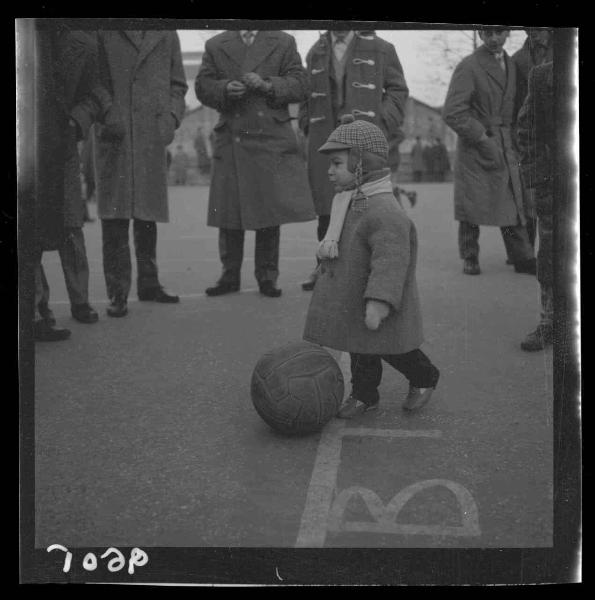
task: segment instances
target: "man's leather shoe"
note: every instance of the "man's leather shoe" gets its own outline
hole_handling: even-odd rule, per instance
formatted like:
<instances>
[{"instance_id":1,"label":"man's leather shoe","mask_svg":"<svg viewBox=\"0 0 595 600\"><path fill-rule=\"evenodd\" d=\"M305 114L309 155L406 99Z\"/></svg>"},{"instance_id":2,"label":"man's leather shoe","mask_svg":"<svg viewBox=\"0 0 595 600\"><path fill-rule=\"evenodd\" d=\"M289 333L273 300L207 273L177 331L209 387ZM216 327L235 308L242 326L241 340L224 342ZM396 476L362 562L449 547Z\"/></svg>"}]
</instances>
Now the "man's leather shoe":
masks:
<instances>
[{"instance_id":1,"label":"man's leather shoe","mask_svg":"<svg viewBox=\"0 0 595 600\"><path fill-rule=\"evenodd\" d=\"M162 287L158 287L150 289L141 291L138 292L138 297L140 301L152 301L160 303L177 303L180 301L179 296L167 294Z\"/></svg>"},{"instance_id":2,"label":"man's leather shoe","mask_svg":"<svg viewBox=\"0 0 595 600\"><path fill-rule=\"evenodd\" d=\"M41 317L52 327L56 325L56 320L52 311L47 304L41 302L38 306L38 311Z\"/></svg>"},{"instance_id":3,"label":"man's leather shoe","mask_svg":"<svg viewBox=\"0 0 595 600\"><path fill-rule=\"evenodd\" d=\"M435 388L417 388L410 385L408 394L402 408L407 411L417 411L424 407L429 401Z\"/></svg>"},{"instance_id":4,"label":"man's leather shoe","mask_svg":"<svg viewBox=\"0 0 595 600\"><path fill-rule=\"evenodd\" d=\"M106 311L108 316L117 318L124 317L128 313L127 304L126 300L116 299L112 300Z\"/></svg>"},{"instance_id":5,"label":"man's leather shoe","mask_svg":"<svg viewBox=\"0 0 595 600\"><path fill-rule=\"evenodd\" d=\"M514 268L515 268L515 272L520 273L524 273L534 275L536 275L536 259L532 258L527 260L515 263Z\"/></svg>"},{"instance_id":6,"label":"man's leather shoe","mask_svg":"<svg viewBox=\"0 0 595 600\"><path fill-rule=\"evenodd\" d=\"M275 287L274 283L267 281L259 284L260 293L268 297L280 297L282 293L281 289Z\"/></svg>"},{"instance_id":7,"label":"man's leather shoe","mask_svg":"<svg viewBox=\"0 0 595 600\"><path fill-rule=\"evenodd\" d=\"M81 323L90 324L97 322L99 317L97 312L87 303L83 304L71 305L71 313L73 318Z\"/></svg>"},{"instance_id":8,"label":"man's leather shoe","mask_svg":"<svg viewBox=\"0 0 595 600\"><path fill-rule=\"evenodd\" d=\"M34 335L35 341L48 342L67 340L71 334L70 330L63 328L59 328L51 325L45 320L39 320L34 323Z\"/></svg>"},{"instance_id":9,"label":"man's leather shoe","mask_svg":"<svg viewBox=\"0 0 595 600\"><path fill-rule=\"evenodd\" d=\"M481 272L478 262L469 259L465 259L464 262L463 272L468 275L479 275Z\"/></svg>"},{"instance_id":10,"label":"man's leather shoe","mask_svg":"<svg viewBox=\"0 0 595 600\"><path fill-rule=\"evenodd\" d=\"M307 291L311 291L314 289L317 279L317 273L315 270L309 277L308 279L301 284L302 290Z\"/></svg>"},{"instance_id":11,"label":"man's leather shoe","mask_svg":"<svg viewBox=\"0 0 595 600\"><path fill-rule=\"evenodd\" d=\"M521 348L525 351L531 352L542 350L553 343L553 327L551 326L539 324L535 331L531 332L521 343Z\"/></svg>"},{"instance_id":12,"label":"man's leather shoe","mask_svg":"<svg viewBox=\"0 0 595 600\"><path fill-rule=\"evenodd\" d=\"M205 290L206 295L211 297L224 295L229 293L238 292L240 288L240 284L238 283L219 282L214 286L210 287Z\"/></svg>"}]
</instances>

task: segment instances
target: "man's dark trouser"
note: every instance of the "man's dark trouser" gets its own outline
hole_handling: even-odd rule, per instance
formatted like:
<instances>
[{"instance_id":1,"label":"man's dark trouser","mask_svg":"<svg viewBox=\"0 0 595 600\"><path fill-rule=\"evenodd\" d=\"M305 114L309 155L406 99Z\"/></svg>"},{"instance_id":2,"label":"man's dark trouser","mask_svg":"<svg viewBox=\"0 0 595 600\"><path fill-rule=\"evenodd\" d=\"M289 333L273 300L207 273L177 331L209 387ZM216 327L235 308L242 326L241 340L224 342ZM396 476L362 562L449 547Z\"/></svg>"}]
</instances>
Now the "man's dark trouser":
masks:
<instances>
[{"instance_id":1,"label":"man's dark trouser","mask_svg":"<svg viewBox=\"0 0 595 600\"><path fill-rule=\"evenodd\" d=\"M276 283L279 273L279 260L280 226L275 226L255 230L255 278L259 284L266 282ZM239 284L241 279L241 269L243 257L245 230L219 228L219 252L223 268L223 272L219 282L222 283Z\"/></svg>"},{"instance_id":2,"label":"man's dark trouser","mask_svg":"<svg viewBox=\"0 0 595 600\"><path fill-rule=\"evenodd\" d=\"M554 307L553 286L553 198L551 194L541 194L536 196L536 205L538 221L539 235L539 247L537 257L537 278L540 284L541 292L541 325L553 326Z\"/></svg>"},{"instance_id":3,"label":"man's dark trouser","mask_svg":"<svg viewBox=\"0 0 595 600\"><path fill-rule=\"evenodd\" d=\"M81 228L67 228L64 243L59 249L59 254L69 299L72 306L88 303L88 293L89 269L83 232ZM41 314L47 314L49 310L49 298L50 294L49 287L41 261L40 255L36 273L36 309L40 310Z\"/></svg>"},{"instance_id":4,"label":"man's dark trouser","mask_svg":"<svg viewBox=\"0 0 595 600\"><path fill-rule=\"evenodd\" d=\"M427 356L419 348L407 353L390 355L376 355L351 353L352 393L354 397L368 405L376 404L379 400L378 388L382 377L382 360L385 361L407 378L411 386L419 388L432 388L436 386L440 373Z\"/></svg>"},{"instance_id":5,"label":"man's dark trouser","mask_svg":"<svg viewBox=\"0 0 595 600\"><path fill-rule=\"evenodd\" d=\"M71 305L79 305L88 303L89 268L84 239L83 230L80 228L68 228L66 231L66 239L59 251L60 258L66 286Z\"/></svg>"},{"instance_id":6,"label":"man's dark trouser","mask_svg":"<svg viewBox=\"0 0 595 600\"><path fill-rule=\"evenodd\" d=\"M423 172L419 170L415 170L417 171L413 171L414 181L415 182L421 182L422 180L422 176Z\"/></svg>"},{"instance_id":7,"label":"man's dark trouser","mask_svg":"<svg viewBox=\"0 0 595 600\"><path fill-rule=\"evenodd\" d=\"M520 263L534 258L534 252L530 244L526 228L519 224L515 226L506 226L500 228L507 253L514 264ZM479 251L479 242L480 226L464 221L459 221L458 237L460 257L464 260L469 260L478 261Z\"/></svg>"},{"instance_id":8,"label":"man's dark trouser","mask_svg":"<svg viewBox=\"0 0 595 600\"><path fill-rule=\"evenodd\" d=\"M102 219L103 254L103 265L108 297L111 300L116 299L127 300L131 286L131 277L132 273L128 231L129 227L129 219ZM160 287L156 257L157 233L157 226L155 222L133 219L134 242L137 266L137 294Z\"/></svg>"}]
</instances>

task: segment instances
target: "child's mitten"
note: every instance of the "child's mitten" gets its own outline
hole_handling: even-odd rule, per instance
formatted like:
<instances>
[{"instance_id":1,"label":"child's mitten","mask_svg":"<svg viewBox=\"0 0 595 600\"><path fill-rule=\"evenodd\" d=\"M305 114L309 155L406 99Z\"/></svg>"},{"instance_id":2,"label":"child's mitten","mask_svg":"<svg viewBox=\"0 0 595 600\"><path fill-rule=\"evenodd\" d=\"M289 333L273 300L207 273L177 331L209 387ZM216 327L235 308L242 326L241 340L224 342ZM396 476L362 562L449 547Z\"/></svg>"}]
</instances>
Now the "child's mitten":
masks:
<instances>
[{"instance_id":1,"label":"child's mitten","mask_svg":"<svg viewBox=\"0 0 595 600\"><path fill-rule=\"evenodd\" d=\"M368 300L366 304L366 310L365 323L367 328L371 330L377 330L384 319L388 316L390 309L389 305L385 302L374 300Z\"/></svg>"}]
</instances>

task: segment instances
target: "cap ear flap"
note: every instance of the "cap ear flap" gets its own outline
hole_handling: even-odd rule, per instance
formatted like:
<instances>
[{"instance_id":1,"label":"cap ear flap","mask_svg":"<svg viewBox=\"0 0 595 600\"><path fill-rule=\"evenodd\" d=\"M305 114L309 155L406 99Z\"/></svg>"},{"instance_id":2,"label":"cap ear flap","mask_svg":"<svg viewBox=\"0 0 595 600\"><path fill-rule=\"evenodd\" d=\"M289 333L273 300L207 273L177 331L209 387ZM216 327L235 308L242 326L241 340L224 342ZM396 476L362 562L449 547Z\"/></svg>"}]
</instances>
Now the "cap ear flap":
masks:
<instances>
[{"instance_id":1,"label":"cap ear flap","mask_svg":"<svg viewBox=\"0 0 595 600\"><path fill-rule=\"evenodd\" d=\"M349 152L348 161L348 169L351 173L355 173L358 165L360 161L362 156L361 151L358 147L352 147Z\"/></svg>"}]
</instances>

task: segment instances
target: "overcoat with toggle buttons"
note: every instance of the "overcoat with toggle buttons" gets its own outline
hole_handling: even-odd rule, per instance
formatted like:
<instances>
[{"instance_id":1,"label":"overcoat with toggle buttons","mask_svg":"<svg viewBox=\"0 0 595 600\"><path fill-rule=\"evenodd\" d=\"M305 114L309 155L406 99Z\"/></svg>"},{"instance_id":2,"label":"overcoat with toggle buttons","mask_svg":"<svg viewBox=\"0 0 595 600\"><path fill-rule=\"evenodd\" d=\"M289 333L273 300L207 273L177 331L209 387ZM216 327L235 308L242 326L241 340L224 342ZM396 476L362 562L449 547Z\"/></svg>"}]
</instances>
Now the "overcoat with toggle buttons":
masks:
<instances>
[{"instance_id":1,"label":"overcoat with toggle buttons","mask_svg":"<svg viewBox=\"0 0 595 600\"><path fill-rule=\"evenodd\" d=\"M203 59L195 84L197 98L204 104L219 111L220 117L214 129L213 158L213 171L210 192L207 224L218 228L253 230L287 223L309 221L316 217L308 184L305 164L299 153L297 137L291 125L288 104L302 102L307 96L307 78L293 37L281 31L259 31L251 45L247 46L242 39L239 31L226 31L206 41ZM270 93L248 90L240 99L230 99L226 93L226 85L233 80L241 81L243 76L252 71L273 85Z\"/></svg>"},{"instance_id":2,"label":"overcoat with toggle buttons","mask_svg":"<svg viewBox=\"0 0 595 600\"><path fill-rule=\"evenodd\" d=\"M369 120L382 129L390 144L401 137L400 128L403 123L408 91L401 65L394 46L371 32L356 32L345 54L344 76L342 81L337 81L333 64L333 54L331 34L327 32L313 45L306 58L307 70L311 88L308 100L301 105L299 121L300 127L308 139L308 173L317 215L329 215L334 189L328 179L329 157L317 152L337 125L342 114L353 113L356 119ZM343 97L342 106L337 106L337 97Z\"/></svg>"},{"instance_id":3,"label":"overcoat with toggle buttons","mask_svg":"<svg viewBox=\"0 0 595 600\"><path fill-rule=\"evenodd\" d=\"M454 189L455 219L479 225L510 226L525 222L518 156L514 148L511 129L515 119L516 93L516 65L504 51L506 73L496 59L483 45L472 54L463 59L456 68L452 77L443 110L444 120L458 135L454 174ZM486 160L486 148L497 160ZM484 132L488 135L488 142L479 142Z\"/></svg>"}]
</instances>

